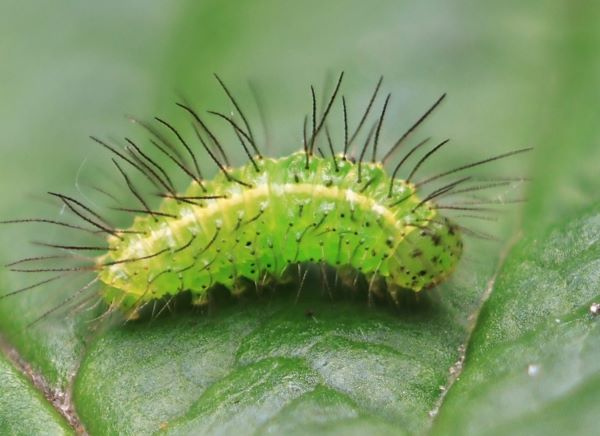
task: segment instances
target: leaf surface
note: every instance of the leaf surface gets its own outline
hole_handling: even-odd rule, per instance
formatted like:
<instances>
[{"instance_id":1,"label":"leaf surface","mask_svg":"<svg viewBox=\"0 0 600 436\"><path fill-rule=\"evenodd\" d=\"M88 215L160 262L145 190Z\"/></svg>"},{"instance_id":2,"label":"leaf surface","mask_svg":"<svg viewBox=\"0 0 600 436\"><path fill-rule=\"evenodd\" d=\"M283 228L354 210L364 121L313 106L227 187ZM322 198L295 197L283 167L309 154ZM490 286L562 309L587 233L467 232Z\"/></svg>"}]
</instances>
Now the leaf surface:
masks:
<instances>
[{"instance_id":1,"label":"leaf surface","mask_svg":"<svg viewBox=\"0 0 600 436\"><path fill-rule=\"evenodd\" d=\"M119 119L125 112L145 119L158 114L183 124L184 118L172 103L182 95L204 109L233 110L210 75L218 71L249 113L256 113L246 82L249 78L260 92L269 123L268 154L283 155L301 148L301 118L310 111L309 84L324 88L327 72L346 71L346 96L352 110L349 121L355 124L380 73L393 96L380 146L386 148L445 90L451 99L417 134L452 139L452 150L427 162L420 171L425 175L530 144L537 147L532 155L499 162L479 173L483 177L532 176L520 222L510 212L499 217L500 225L491 230L502 242L470 242L468 254L452 280L415 303L396 310L369 306L363 301L331 301L319 280L308 283L297 304L295 290L225 303L202 313L184 309L152 321L138 321L93 332L88 322L95 314L65 310L28 329L27 324L71 295L80 285L78 277L0 302L0 333L56 390L65 391L74 386L75 409L90 434L131 433L303 434L560 433L564 428L584 433L592 428L598 387L598 322L586 312L599 296L597 177L600 137L595 106L599 100L600 57L597 53L599 8L591 2L416 2L298 2L282 7L279 1L236 2L178 0L167 7L162 1L106 2L78 7L66 0L47 7L15 1L3 2L0 25L11 43L2 46L0 120L3 139L0 192L2 219L47 215L62 218L61 207L30 200L47 189L91 197L90 184L119 190L115 174L106 171L108 156L89 145L88 134L140 137ZM0 423L9 422L18 433L23 411L36 423L46 418L62 432L64 425L5 360L0 360L4 378L11 388L7 407L0 408ZM54 237L39 227L17 226L0 234L2 263L31 255L31 248L22 242ZM31 283L33 278L2 274L3 289L14 290ZM233 164L246 161L241 149L231 148ZM215 172L207 158L202 160L203 170ZM448 382L456 374L461 375L445 395ZM523 239L510 249L519 231Z\"/></svg>"}]
</instances>

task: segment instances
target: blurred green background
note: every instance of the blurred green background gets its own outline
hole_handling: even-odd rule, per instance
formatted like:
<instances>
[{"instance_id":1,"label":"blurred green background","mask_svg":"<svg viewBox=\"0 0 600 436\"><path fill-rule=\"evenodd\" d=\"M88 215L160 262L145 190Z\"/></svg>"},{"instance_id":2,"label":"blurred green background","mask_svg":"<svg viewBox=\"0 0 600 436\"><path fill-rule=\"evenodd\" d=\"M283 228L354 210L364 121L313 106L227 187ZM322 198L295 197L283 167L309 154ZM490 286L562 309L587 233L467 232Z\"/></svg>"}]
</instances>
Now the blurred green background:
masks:
<instances>
[{"instance_id":1,"label":"blurred green background","mask_svg":"<svg viewBox=\"0 0 600 436\"><path fill-rule=\"evenodd\" d=\"M380 73L385 76L385 90L394 94L383 138L388 144L444 91L450 98L421 131L454 141L452 151L430 169L527 146L536 147L530 155L496 164L493 175L531 176L526 195L528 200L502 232L503 241L515 234L533 238L564 221L580 215L598 203L600 159L600 5L593 1L544 0L523 1L301 1L124 1L88 2L60 0L50 3L2 0L0 11L0 219L46 215L59 216L61 210L42 201L45 190L76 193L81 179L101 185L107 180L107 157L87 137L92 134L108 138L140 133L125 120L126 113L145 118L158 114L182 121L173 104L181 93L201 107L231 110L211 74L217 71L246 105L251 107L247 81L254 83L266 105L275 156L300 148L302 116L310 110L309 83L322 87L326 77L346 71L345 90L356 118ZM22 327L45 299L59 301L66 293L0 301L0 334L56 387L67 387L86 353L80 326L53 325L24 333ZM139 418L154 413L151 404L128 422L112 408L90 403L82 387L79 410L85 425L95 433L153 431L161 421ZM463 314L452 322L459 326L455 344L462 344L495 264L495 254L487 266L477 267L469 289L466 303L459 303L460 293L450 291L450 305ZM385 415L385 425L365 419L361 428L388 433L393 423L410 432L423 432L432 425L425 412L436 404L434 396L406 401L406 415ZM0 233L0 260L4 263L31 253L26 241L41 238L34 227L3 227ZM23 401L26 417L38 416L41 427L53 421L58 430L68 428L43 399L24 383L15 390L15 402ZM26 283L23 277L1 273L2 290L14 289ZM438 369L442 377L457 354L454 346ZM180 417L187 407L160 415L166 421ZM423 414L411 418L408 410L416 404ZM15 372L7 362L5 374ZM115 396L115 402L130 398ZM88 383L99 383L90 375ZM244 162L240 153L235 162Z\"/></svg>"}]
</instances>

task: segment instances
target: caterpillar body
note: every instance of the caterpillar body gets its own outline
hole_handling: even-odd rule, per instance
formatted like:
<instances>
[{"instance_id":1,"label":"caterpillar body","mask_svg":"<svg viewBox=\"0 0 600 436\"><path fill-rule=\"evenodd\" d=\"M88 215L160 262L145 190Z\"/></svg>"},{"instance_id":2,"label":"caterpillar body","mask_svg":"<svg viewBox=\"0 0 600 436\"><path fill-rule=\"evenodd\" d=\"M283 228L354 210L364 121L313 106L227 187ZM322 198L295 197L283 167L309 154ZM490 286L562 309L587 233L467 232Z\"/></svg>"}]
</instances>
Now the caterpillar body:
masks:
<instances>
[{"instance_id":1,"label":"caterpillar body","mask_svg":"<svg viewBox=\"0 0 600 436\"><path fill-rule=\"evenodd\" d=\"M244 181L248 186L242 186L222 175L204 184L205 191L194 181L183 197L201 200L196 204L179 205L171 199L165 199L159 211L168 218L155 220L150 216L138 217L130 229L133 233L108 238L112 250L97 260L101 280L106 284L105 299L127 308L176 293L183 289L189 290L197 302L205 301L208 290L217 283L231 288L240 276L258 283L264 275L281 276L290 264L309 262L326 262L337 267L348 266L369 276L378 275L385 279L393 296L394 288L406 288L417 291L438 283L451 273L461 255L462 242L457 228L439 214L431 204L421 203L413 185L397 179L389 196L390 178L379 164L363 163L359 183L358 166L339 154L335 167L332 160L314 156L306 169L304 152L297 152L286 158L256 160L256 167L250 164L230 171L229 176Z\"/></svg>"},{"instance_id":2,"label":"caterpillar body","mask_svg":"<svg viewBox=\"0 0 600 436\"><path fill-rule=\"evenodd\" d=\"M102 238L105 244L37 244L61 251L47 255L27 258L8 264L12 271L58 274L0 297L5 297L34 289L72 273L93 273L93 280L63 302L69 303L81 294L99 295L110 307L109 312L119 309L133 319L147 303L169 299L185 291L191 293L195 304L206 304L213 286L221 285L236 293L240 282L253 282L257 285L280 281L291 265L314 263L331 266L341 275L362 274L369 284L369 296L376 291L395 302L403 289L418 292L441 283L454 271L463 251L462 235L472 232L441 213L442 209L466 210L474 216L483 208L441 206L435 203L441 197L490 189L511 184L515 179L494 180L484 183L468 176L453 180L423 195L422 187L477 166L525 152L528 147L468 163L416 182L413 178L423 163L449 141L442 141L423 154L404 180L397 175L407 160L427 145L427 138L411 147L391 172L385 167L418 127L444 99L445 93L395 142L382 159L377 158L379 137L390 96L386 98L379 115L372 123L358 157L348 150L368 118L382 82L381 77L353 134L349 133L346 100L342 97L343 121L343 151L335 152L329 129L330 114L343 78L341 74L319 117L314 89L312 85L312 130L307 134L308 116L304 120L303 149L286 157L272 158L263 156L246 117L232 94L217 75L218 81L240 117L209 111L228 123L248 158L248 162L238 167L231 166L223 145L195 110L187 104L177 104L189 114L198 143L220 170L212 179L203 179L193 145L171 123L156 117L163 131L145 122L136 121L151 134L152 153L126 137L127 145L122 148L93 137L94 141L113 153L113 163L138 207L116 208L122 212L135 214L129 228L117 228L84 201L60 193L50 193L78 222L36 218L3 221L7 223L43 223ZM131 176L133 170L160 191L161 203L154 210ZM51 267L28 267L39 262L80 259L80 251L103 251L99 256L88 257L85 265ZM190 180L182 194L177 190L164 163L169 161ZM38 320L61 307L57 306L43 314ZM366 160L368 148L372 150L372 159ZM102 283L99 293L92 285ZM103 188L95 189L112 197Z\"/></svg>"}]
</instances>

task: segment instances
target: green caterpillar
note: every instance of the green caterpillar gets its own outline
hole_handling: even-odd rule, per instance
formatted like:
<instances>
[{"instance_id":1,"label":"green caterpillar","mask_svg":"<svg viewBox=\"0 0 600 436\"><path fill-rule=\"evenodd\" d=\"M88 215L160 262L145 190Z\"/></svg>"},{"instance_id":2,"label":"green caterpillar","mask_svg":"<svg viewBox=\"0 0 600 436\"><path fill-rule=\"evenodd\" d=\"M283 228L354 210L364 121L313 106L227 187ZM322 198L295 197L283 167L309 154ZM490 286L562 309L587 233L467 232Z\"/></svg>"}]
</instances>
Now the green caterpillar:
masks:
<instances>
[{"instance_id":1,"label":"green caterpillar","mask_svg":"<svg viewBox=\"0 0 600 436\"><path fill-rule=\"evenodd\" d=\"M242 187L222 174L205 184L206 192L194 181L182 197L200 199L209 195L217 198L202 201L199 205L178 205L174 199L165 199L158 212L174 217L156 221L150 216L137 217L130 229L134 233L108 239L112 250L97 260L101 281L108 285L104 292L106 300L125 308L132 308L148 301L175 294L181 290L190 290L198 304L206 301L208 290L217 283L231 288L240 276L258 283L264 274L280 277L288 265L302 262L323 262L337 267L349 266L369 276L379 275L387 280L392 297L396 288L407 288L416 291L439 283L451 273L461 256L462 242L458 228L442 217L431 204L421 202L413 185L402 180L395 180L391 197L389 193L390 178L379 164L365 163L361 169L362 182L358 183L358 166L338 155L335 167L332 160L313 156L307 169L304 151L284 158L258 160L255 167L250 164L230 171L229 175L250 185Z\"/></svg>"},{"instance_id":2,"label":"green caterpillar","mask_svg":"<svg viewBox=\"0 0 600 436\"><path fill-rule=\"evenodd\" d=\"M249 281L258 285L280 281L291 265L314 263L330 265L342 276L362 274L367 280L369 296L375 291L397 302L401 290L419 291L439 284L455 270L463 251L462 236L466 229L440 213L441 207L434 202L443 196L479 191L509 184L510 179L471 185L469 176L454 180L422 196L422 187L468 169L530 150L521 149L462 165L417 182L413 178L423 163L448 142L443 140L421 156L405 180L396 176L406 161L428 143L426 139L413 146L389 173L384 168L415 130L444 99L445 93L395 142L381 160L377 156L379 138L390 96L386 98L379 116L373 121L357 159L349 149L369 116L381 85L381 78L353 134L349 133L346 100L342 97L344 139L342 152L335 152L328 125L332 108L340 89L342 73L321 115L317 117L317 101L312 87L312 129L307 133L308 117L304 121L304 145L302 150L282 158L263 157L246 116L224 83L216 77L242 121L218 112L211 112L229 124L248 158L248 164L235 168L230 165L224 146L195 110L186 104L177 104L189 113L198 143L221 171L210 180L203 178L194 148L178 130L166 121L156 118L162 130L143 122L137 122L150 133L153 152L170 161L192 181L183 193L179 193L164 164L151 153L126 137L127 146L120 148L96 138L91 138L114 154L113 162L139 207L117 208L123 212L136 214L129 229L117 228L84 202L63 194L51 193L79 222L39 219L11 220L4 223L42 223L82 232L90 237L103 238L104 244L37 244L61 251L57 254L26 258L9 264L10 270L32 273L60 273L0 298L24 292L72 274L91 273L94 279L66 300L65 305L83 294L99 295L92 285L102 282L99 294L112 310L119 309L133 319L147 303L173 298L186 290L192 294L194 304L206 304L214 285L223 285L234 293L239 292L238 282ZM78 251L103 251L86 265L26 268L22 264L78 259ZM134 170L144 177L164 200L155 210L126 170ZM475 214L478 208L454 207ZM365 158L369 148L373 154L369 162ZM326 144L329 152L327 157L320 146Z\"/></svg>"}]
</instances>

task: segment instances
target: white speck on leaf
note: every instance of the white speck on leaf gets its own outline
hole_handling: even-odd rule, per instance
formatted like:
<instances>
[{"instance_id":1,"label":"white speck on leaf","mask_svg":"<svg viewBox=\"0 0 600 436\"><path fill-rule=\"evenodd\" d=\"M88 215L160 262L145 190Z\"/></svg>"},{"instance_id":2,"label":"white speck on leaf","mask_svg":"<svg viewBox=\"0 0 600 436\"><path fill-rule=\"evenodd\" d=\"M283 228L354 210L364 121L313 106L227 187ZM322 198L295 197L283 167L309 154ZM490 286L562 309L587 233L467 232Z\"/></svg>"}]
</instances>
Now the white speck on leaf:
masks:
<instances>
[{"instance_id":1,"label":"white speck on leaf","mask_svg":"<svg viewBox=\"0 0 600 436\"><path fill-rule=\"evenodd\" d=\"M529 376L534 377L538 375L540 371L541 367L539 364L529 364L527 368L527 373Z\"/></svg>"}]
</instances>

